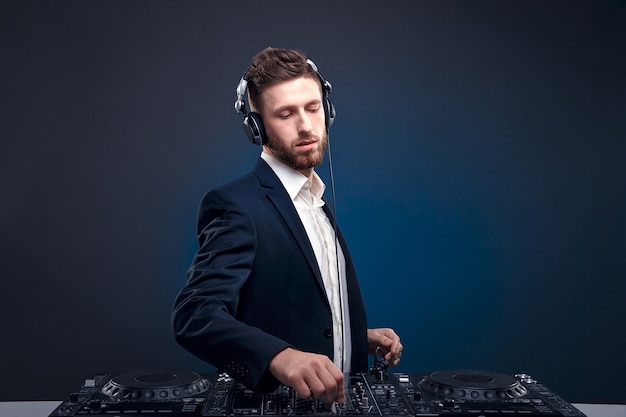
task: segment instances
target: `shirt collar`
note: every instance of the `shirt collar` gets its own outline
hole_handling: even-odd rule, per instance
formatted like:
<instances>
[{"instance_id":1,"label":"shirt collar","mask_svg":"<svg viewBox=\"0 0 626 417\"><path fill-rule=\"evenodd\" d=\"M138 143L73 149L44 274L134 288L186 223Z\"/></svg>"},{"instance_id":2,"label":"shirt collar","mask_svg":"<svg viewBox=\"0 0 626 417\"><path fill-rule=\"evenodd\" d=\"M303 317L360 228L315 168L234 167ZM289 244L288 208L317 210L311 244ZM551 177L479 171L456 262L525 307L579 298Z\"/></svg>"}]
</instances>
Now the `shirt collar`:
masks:
<instances>
[{"instance_id":1,"label":"shirt collar","mask_svg":"<svg viewBox=\"0 0 626 417\"><path fill-rule=\"evenodd\" d=\"M302 188L306 185L310 185L311 194L320 199L321 199L325 189L325 185L317 173L313 169L311 176L307 177L290 167L271 155L263 151L261 157L270 167L278 177L288 193L291 199L294 200Z\"/></svg>"}]
</instances>

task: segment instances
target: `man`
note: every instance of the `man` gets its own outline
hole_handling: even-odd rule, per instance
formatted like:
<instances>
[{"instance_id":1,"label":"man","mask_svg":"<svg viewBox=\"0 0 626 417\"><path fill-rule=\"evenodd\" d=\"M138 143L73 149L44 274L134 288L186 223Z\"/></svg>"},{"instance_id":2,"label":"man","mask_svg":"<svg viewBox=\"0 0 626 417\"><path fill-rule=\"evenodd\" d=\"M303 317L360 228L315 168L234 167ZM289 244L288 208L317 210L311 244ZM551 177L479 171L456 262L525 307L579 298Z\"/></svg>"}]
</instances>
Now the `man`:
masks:
<instances>
[{"instance_id":1,"label":"man","mask_svg":"<svg viewBox=\"0 0 626 417\"><path fill-rule=\"evenodd\" d=\"M355 271L345 240L334 224L333 216L322 199L324 185L313 169L322 162L328 139L327 129L334 119L334 110L328 98L330 87L304 55L297 51L268 48L256 55L238 87L237 110L245 115L244 125L252 142L261 144L263 151L253 171L235 182L208 192L201 202L198 218L199 249L189 270L187 283L176 299L172 316L172 324L177 341L195 355L220 369L254 390L273 390L281 383L291 386L304 398L325 396L327 402L344 402L344 373L367 371L367 354L381 351L391 367L399 362L402 350L400 339L392 329L368 329L365 312ZM244 100L246 90L252 112L247 113Z\"/></svg>"}]
</instances>

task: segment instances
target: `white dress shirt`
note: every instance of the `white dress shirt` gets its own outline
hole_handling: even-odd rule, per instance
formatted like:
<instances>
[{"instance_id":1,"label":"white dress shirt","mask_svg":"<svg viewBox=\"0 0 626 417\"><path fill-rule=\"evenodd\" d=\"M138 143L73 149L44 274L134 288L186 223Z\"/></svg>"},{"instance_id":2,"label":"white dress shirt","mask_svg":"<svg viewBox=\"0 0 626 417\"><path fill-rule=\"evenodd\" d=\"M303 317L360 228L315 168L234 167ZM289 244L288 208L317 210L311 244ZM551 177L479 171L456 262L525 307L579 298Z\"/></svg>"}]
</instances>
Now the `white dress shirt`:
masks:
<instances>
[{"instance_id":1,"label":"white dress shirt","mask_svg":"<svg viewBox=\"0 0 626 417\"><path fill-rule=\"evenodd\" d=\"M334 229L323 210L324 202L322 198L325 186L320 177L313 171L311 177L307 177L268 154L262 151L261 157L274 171L289 194L305 229L314 251L332 313L333 325L334 355L333 362L345 374L350 373L351 348L350 326L344 254L336 238Z\"/></svg>"}]
</instances>

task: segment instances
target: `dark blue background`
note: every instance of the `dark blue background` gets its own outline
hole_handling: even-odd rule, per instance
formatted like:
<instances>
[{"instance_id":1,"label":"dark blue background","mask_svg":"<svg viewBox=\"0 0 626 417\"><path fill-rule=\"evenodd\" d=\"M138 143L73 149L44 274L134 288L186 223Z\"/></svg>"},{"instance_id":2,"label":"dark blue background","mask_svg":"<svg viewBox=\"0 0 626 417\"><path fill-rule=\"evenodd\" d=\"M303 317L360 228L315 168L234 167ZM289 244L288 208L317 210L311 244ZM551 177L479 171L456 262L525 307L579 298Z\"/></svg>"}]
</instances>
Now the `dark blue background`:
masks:
<instances>
[{"instance_id":1,"label":"dark blue background","mask_svg":"<svg viewBox=\"0 0 626 417\"><path fill-rule=\"evenodd\" d=\"M339 113L331 132L338 216L358 269L371 325L395 327L406 346L400 371L425 372L454 368L475 368L507 373L528 372L572 402L626 402L623 379L626 369L626 3L622 1L387 1L325 2L1 1L0 12L1 124L0 285L2 366L0 400L62 399L85 378L96 372L123 372L151 366L211 370L174 343L169 328L170 307L195 250L195 216L200 197L208 189L249 171L260 150L247 143L233 106L236 84L254 54L267 45L305 50L335 87L331 97ZM328 180L326 162L318 171Z\"/></svg>"}]
</instances>

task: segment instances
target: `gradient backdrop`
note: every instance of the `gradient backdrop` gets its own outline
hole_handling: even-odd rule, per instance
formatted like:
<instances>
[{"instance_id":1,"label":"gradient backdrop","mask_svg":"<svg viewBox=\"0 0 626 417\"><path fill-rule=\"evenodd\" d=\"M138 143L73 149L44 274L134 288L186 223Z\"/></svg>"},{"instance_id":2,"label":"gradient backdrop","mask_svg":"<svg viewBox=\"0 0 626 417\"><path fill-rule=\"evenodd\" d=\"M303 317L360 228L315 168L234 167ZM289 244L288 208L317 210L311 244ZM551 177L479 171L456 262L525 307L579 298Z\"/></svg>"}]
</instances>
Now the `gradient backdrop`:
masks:
<instances>
[{"instance_id":1,"label":"gradient backdrop","mask_svg":"<svg viewBox=\"0 0 626 417\"><path fill-rule=\"evenodd\" d=\"M372 326L392 326L401 334L405 350L399 371L424 372L455 368L475 368L507 373L527 372L572 402L626 402L626 93L626 1L338 1L334 2L90 1L11 1L0 2L1 133L0 168L0 269L1 347L0 400L62 399L91 374L121 372L150 367L212 370L174 343L169 326L170 309L195 250L195 219L198 202L206 190L249 171L260 151L245 140L240 117L234 111L235 88L252 55L267 45L305 50L335 87L331 97L339 114L331 132L339 222L351 245ZM327 162L318 171L328 180Z\"/></svg>"}]
</instances>

